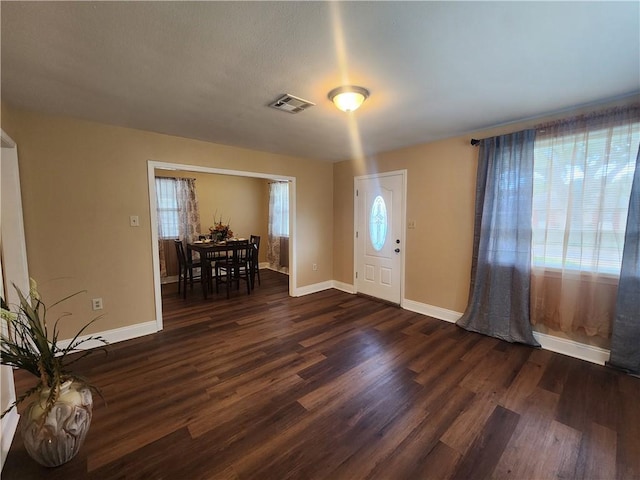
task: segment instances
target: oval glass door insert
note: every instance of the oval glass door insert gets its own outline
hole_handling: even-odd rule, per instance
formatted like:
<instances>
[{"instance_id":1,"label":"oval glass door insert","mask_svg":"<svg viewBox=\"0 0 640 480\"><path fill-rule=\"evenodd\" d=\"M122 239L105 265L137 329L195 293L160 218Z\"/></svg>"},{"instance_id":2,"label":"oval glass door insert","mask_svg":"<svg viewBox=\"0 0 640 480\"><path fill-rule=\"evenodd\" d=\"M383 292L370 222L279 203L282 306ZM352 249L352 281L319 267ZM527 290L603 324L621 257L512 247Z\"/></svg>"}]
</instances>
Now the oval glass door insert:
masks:
<instances>
[{"instance_id":1,"label":"oval glass door insert","mask_svg":"<svg viewBox=\"0 0 640 480\"><path fill-rule=\"evenodd\" d=\"M370 239L373 247L376 251L380 251L385 244L388 226L388 221L386 205L382 196L377 195L374 200L371 208L369 222L369 227Z\"/></svg>"}]
</instances>

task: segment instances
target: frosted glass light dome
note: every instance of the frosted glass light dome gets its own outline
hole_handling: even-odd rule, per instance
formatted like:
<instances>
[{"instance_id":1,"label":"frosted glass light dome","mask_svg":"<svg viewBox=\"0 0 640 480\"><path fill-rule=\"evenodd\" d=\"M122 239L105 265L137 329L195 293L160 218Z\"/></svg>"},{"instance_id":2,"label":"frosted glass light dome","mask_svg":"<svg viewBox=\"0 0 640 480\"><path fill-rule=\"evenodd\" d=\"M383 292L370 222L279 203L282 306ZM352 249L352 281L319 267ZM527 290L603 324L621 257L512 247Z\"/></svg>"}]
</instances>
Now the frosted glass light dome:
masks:
<instances>
[{"instance_id":1,"label":"frosted glass light dome","mask_svg":"<svg viewBox=\"0 0 640 480\"><path fill-rule=\"evenodd\" d=\"M332 90L328 95L328 98L335 104L337 108L345 112L351 112L359 108L369 95L368 91L362 87L354 86L343 86Z\"/></svg>"}]
</instances>

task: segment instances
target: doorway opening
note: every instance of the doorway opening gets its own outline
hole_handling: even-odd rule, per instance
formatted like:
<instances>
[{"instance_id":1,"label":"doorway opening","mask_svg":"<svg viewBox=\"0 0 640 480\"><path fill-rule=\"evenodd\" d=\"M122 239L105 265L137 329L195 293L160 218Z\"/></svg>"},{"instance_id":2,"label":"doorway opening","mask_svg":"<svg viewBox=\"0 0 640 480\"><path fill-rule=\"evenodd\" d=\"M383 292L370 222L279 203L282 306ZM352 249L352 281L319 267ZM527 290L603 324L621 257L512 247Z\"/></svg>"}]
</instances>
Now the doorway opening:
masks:
<instances>
[{"instance_id":1,"label":"doorway opening","mask_svg":"<svg viewBox=\"0 0 640 480\"><path fill-rule=\"evenodd\" d=\"M262 179L269 181L286 181L289 185L289 210L290 240L288 245L289 263L289 279L288 284L289 296L295 291L296 281L296 233L295 217L296 205L295 201L296 183L295 177L236 170L232 170L173 163L159 162L149 160L148 166L149 205L150 209L153 267L156 321L158 331L163 330L162 299L162 288L160 272L160 263L157 209L156 204L156 170L165 171L201 173L241 177L248 177Z\"/></svg>"}]
</instances>

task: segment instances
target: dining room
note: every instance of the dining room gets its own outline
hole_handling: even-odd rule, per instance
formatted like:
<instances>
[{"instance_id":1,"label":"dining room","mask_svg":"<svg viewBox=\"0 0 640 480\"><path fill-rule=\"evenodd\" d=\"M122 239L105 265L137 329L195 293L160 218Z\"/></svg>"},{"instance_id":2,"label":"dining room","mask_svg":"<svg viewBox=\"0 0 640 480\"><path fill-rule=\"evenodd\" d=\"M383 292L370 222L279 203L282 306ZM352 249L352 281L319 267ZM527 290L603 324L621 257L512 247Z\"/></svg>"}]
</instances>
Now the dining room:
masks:
<instances>
[{"instance_id":1,"label":"dining room","mask_svg":"<svg viewBox=\"0 0 640 480\"><path fill-rule=\"evenodd\" d=\"M288 182L259 177L173 169L155 168L154 172L159 266L162 297L175 295L185 300L187 296L201 296L214 301L218 298L245 294L260 286L260 269L266 268L287 274L289 268ZM225 267L222 261L240 260L244 256L252 258L246 269L246 291L240 286L241 266L237 265L229 268L229 274L233 273L233 282L224 282ZM226 284L219 294L215 292L220 281ZM246 244L252 246L242 256Z\"/></svg>"}]
</instances>

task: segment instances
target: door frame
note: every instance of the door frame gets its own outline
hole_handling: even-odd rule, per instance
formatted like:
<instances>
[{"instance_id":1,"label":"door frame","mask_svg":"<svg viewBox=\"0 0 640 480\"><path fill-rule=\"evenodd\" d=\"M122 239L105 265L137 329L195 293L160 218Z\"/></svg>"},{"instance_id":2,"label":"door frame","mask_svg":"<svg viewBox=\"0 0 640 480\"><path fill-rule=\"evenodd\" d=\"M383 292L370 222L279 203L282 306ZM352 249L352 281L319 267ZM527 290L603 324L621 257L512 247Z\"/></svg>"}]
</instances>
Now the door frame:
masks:
<instances>
[{"instance_id":1,"label":"door frame","mask_svg":"<svg viewBox=\"0 0 640 480\"><path fill-rule=\"evenodd\" d=\"M401 230L399 234L401 248L400 251L400 294L399 305L403 308L405 299L405 283L406 241L406 215L407 181L408 173L407 169L356 176L354 178L354 187L353 191L354 207L353 252L353 277L354 293L358 293L358 287L356 275L358 262L358 249L356 233L358 229L359 220L358 209L358 202L356 194L359 180L369 180L398 175L402 176L401 199Z\"/></svg>"},{"instance_id":2,"label":"door frame","mask_svg":"<svg viewBox=\"0 0 640 480\"><path fill-rule=\"evenodd\" d=\"M297 234L296 229L296 178L290 176L208 167L176 163L171 163L148 160L147 165L149 200L149 210L151 225L152 257L157 331L162 331L163 325L161 286L158 239L158 230L156 201L155 170L181 171L245 177L258 178L268 180L289 181L289 223L290 227L289 234L289 296L296 296L296 274L297 270L296 247Z\"/></svg>"},{"instance_id":3,"label":"door frame","mask_svg":"<svg viewBox=\"0 0 640 480\"><path fill-rule=\"evenodd\" d=\"M5 213L11 214L8 218L4 217L4 225L12 227L2 229L2 248L6 255L3 258L3 274L5 279L10 279L11 283L15 283L24 293L30 288L24 226L17 145L4 131L0 130L0 136L2 148L3 182L5 190L4 199L9 201L10 210L5 208ZM12 285L5 285L8 304L19 304L19 299ZM11 254L6 254L7 250Z\"/></svg>"},{"instance_id":4,"label":"door frame","mask_svg":"<svg viewBox=\"0 0 640 480\"><path fill-rule=\"evenodd\" d=\"M1 231L0 291L10 305L19 303L18 296L11 284L16 284L24 293L29 291L29 278L20 181L17 145L4 131L0 129L1 154L0 186L4 216ZM5 415L1 422L0 451L0 472L4 466L4 463L16 432L20 415L15 407ZM0 381L2 393L2 401L0 407L3 411L16 400L13 371L11 367L0 366ZM0 327L5 334L6 325L3 319Z\"/></svg>"}]
</instances>

